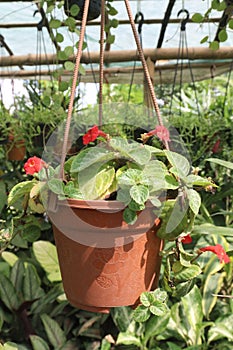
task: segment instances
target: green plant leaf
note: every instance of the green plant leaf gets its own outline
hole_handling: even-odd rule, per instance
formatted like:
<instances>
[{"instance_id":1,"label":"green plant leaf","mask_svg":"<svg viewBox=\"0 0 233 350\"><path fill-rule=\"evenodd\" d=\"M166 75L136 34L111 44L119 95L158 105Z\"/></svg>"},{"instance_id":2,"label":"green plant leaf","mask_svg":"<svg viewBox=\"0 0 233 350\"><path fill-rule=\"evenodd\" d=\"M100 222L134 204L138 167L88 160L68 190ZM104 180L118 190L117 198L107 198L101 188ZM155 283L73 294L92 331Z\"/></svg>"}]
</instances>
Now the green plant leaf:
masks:
<instances>
[{"instance_id":1,"label":"green plant leaf","mask_svg":"<svg viewBox=\"0 0 233 350\"><path fill-rule=\"evenodd\" d=\"M138 184L139 185L135 185L130 188L130 194L133 200L140 205L143 205L147 200L149 196L149 190L146 186Z\"/></svg>"},{"instance_id":2,"label":"green plant leaf","mask_svg":"<svg viewBox=\"0 0 233 350\"><path fill-rule=\"evenodd\" d=\"M138 169L129 169L120 174L117 179L118 179L118 183L121 187L130 186L136 185L142 181L142 171Z\"/></svg>"},{"instance_id":3,"label":"green plant leaf","mask_svg":"<svg viewBox=\"0 0 233 350\"><path fill-rule=\"evenodd\" d=\"M215 158L209 158L205 160L222 166L229 168L227 169L229 169L233 170L233 162L226 161L221 159Z\"/></svg>"},{"instance_id":4,"label":"green plant leaf","mask_svg":"<svg viewBox=\"0 0 233 350\"><path fill-rule=\"evenodd\" d=\"M138 322L144 322L148 320L151 314L149 309L147 309L149 308L143 305L139 305L134 311L133 315L133 319Z\"/></svg>"},{"instance_id":5,"label":"green plant leaf","mask_svg":"<svg viewBox=\"0 0 233 350\"><path fill-rule=\"evenodd\" d=\"M233 332L232 328L233 320L233 314L230 315L221 317L216 320L214 325L209 329L208 336L208 342L209 344L213 342L214 341L225 338L229 339L227 340L229 341L233 341Z\"/></svg>"},{"instance_id":6,"label":"green plant leaf","mask_svg":"<svg viewBox=\"0 0 233 350\"><path fill-rule=\"evenodd\" d=\"M10 279L13 285L18 293L22 293L22 289L24 276L25 272L24 262L22 260L18 259L13 266L11 270Z\"/></svg>"},{"instance_id":7,"label":"green plant leaf","mask_svg":"<svg viewBox=\"0 0 233 350\"><path fill-rule=\"evenodd\" d=\"M209 48L213 50L218 50L219 48L219 42L217 41L213 41L209 43Z\"/></svg>"},{"instance_id":8,"label":"green plant leaf","mask_svg":"<svg viewBox=\"0 0 233 350\"><path fill-rule=\"evenodd\" d=\"M75 66L73 62L68 61L67 60L64 64L65 69L69 71L74 71L74 66Z\"/></svg>"},{"instance_id":9,"label":"green plant leaf","mask_svg":"<svg viewBox=\"0 0 233 350\"><path fill-rule=\"evenodd\" d=\"M19 306L20 306L22 301L18 296L17 292L10 279L3 275L0 275L0 295L1 299L7 308L12 311L18 310Z\"/></svg>"},{"instance_id":10,"label":"green plant leaf","mask_svg":"<svg viewBox=\"0 0 233 350\"><path fill-rule=\"evenodd\" d=\"M23 290L24 300L27 301L32 301L39 298L44 295L44 291L43 290L40 286L41 282L36 270L36 269L32 264L28 263L26 263L25 270L25 274L23 282Z\"/></svg>"},{"instance_id":11,"label":"green plant leaf","mask_svg":"<svg viewBox=\"0 0 233 350\"><path fill-rule=\"evenodd\" d=\"M33 243L33 251L35 255L36 258L45 271L46 271L48 279L52 282L57 281L61 281L61 276L58 262L58 258L56 248L53 244L47 241L38 241Z\"/></svg>"},{"instance_id":12,"label":"green plant leaf","mask_svg":"<svg viewBox=\"0 0 233 350\"><path fill-rule=\"evenodd\" d=\"M202 272L201 268L197 265L191 264L193 265L191 265L187 267L182 267L184 268L180 271L176 273L175 277L177 280L178 281L187 281L192 279L196 277L202 273Z\"/></svg>"},{"instance_id":13,"label":"green plant leaf","mask_svg":"<svg viewBox=\"0 0 233 350\"><path fill-rule=\"evenodd\" d=\"M133 311L131 308L127 307L116 307L111 310L111 315L113 319L113 320L120 332L126 332L130 324L132 317Z\"/></svg>"},{"instance_id":14,"label":"green plant leaf","mask_svg":"<svg viewBox=\"0 0 233 350\"><path fill-rule=\"evenodd\" d=\"M34 350L48 350L50 349L48 345L45 341L44 339L37 335L30 335L30 339L33 349Z\"/></svg>"},{"instance_id":15,"label":"green plant leaf","mask_svg":"<svg viewBox=\"0 0 233 350\"><path fill-rule=\"evenodd\" d=\"M129 332L120 332L117 339L116 343L117 345L121 344L128 345L135 345L141 348L141 342L139 337L137 337L133 332L132 334Z\"/></svg>"},{"instance_id":16,"label":"green plant leaf","mask_svg":"<svg viewBox=\"0 0 233 350\"><path fill-rule=\"evenodd\" d=\"M55 349L59 349L60 348L64 345L66 341L66 337L64 332L61 328L58 323L49 316L47 314L43 314L42 316L41 314L41 319L45 328L46 333L48 338L50 342L54 347Z\"/></svg>"},{"instance_id":17,"label":"green plant leaf","mask_svg":"<svg viewBox=\"0 0 233 350\"><path fill-rule=\"evenodd\" d=\"M233 19L230 19L228 23L229 28L232 29L233 29Z\"/></svg>"},{"instance_id":18,"label":"green plant leaf","mask_svg":"<svg viewBox=\"0 0 233 350\"><path fill-rule=\"evenodd\" d=\"M201 198L199 194L196 190L192 189L186 189L187 196L189 201L189 205L194 214L197 215L199 211L201 204Z\"/></svg>"},{"instance_id":19,"label":"green plant leaf","mask_svg":"<svg viewBox=\"0 0 233 350\"><path fill-rule=\"evenodd\" d=\"M104 149L96 146L96 147L89 148L75 156L73 159L71 166L71 173L74 173L82 171L87 168L94 165L96 163L101 163L105 164L110 160L114 158L114 153Z\"/></svg>"},{"instance_id":20,"label":"green plant leaf","mask_svg":"<svg viewBox=\"0 0 233 350\"><path fill-rule=\"evenodd\" d=\"M27 181L21 182L15 185L11 190L8 196L8 205L10 206L23 197L27 194L29 194L36 182L32 180L31 181Z\"/></svg>"},{"instance_id":21,"label":"green plant leaf","mask_svg":"<svg viewBox=\"0 0 233 350\"><path fill-rule=\"evenodd\" d=\"M224 42L228 39L228 35L226 29L222 29L218 34L218 39L221 41L219 42Z\"/></svg>"},{"instance_id":22,"label":"green plant leaf","mask_svg":"<svg viewBox=\"0 0 233 350\"><path fill-rule=\"evenodd\" d=\"M198 13L195 13L192 17L192 21L196 23L201 23L202 22L204 18L202 14Z\"/></svg>"},{"instance_id":23,"label":"green plant leaf","mask_svg":"<svg viewBox=\"0 0 233 350\"><path fill-rule=\"evenodd\" d=\"M169 310L166 304L162 303L158 301L155 301L149 308L150 311L153 315L158 316L160 317L169 312Z\"/></svg>"},{"instance_id":24,"label":"green plant leaf","mask_svg":"<svg viewBox=\"0 0 233 350\"><path fill-rule=\"evenodd\" d=\"M48 186L50 190L56 194L64 194L64 185L61 179L59 179L53 178L48 181Z\"/></svg>"},{"instance_id":25,"label":"green plant leaf","mask_svg":"<svg viewBox=\"0 0 233 350\"><path fill-rule=\"evenodd\" d=\"M3 252L2 253L2 257L12 268L13 266L16 262L18 260L18 256L11 252L5 251Z\"/></svg>"},{"instance_id":26,"label":"green plant leaf","mask_svg":"<svg viewBox=\"0 0 233 350\"><path fill-rule=\"evenodd\" d=\"M132 209L126 208L125 209L123 213L123 218L125 222L131 225L132 225L136 222L137 218L137 216L136 212L131 210Z\"/></svg>"},{"instance_id":27,"label":"green plant leaf","mask_svg":"<svg viewBox=\"0 0 233 350\"><path fill-rule=\"evenodd\" d=\"M6 188L6 184L2 181L0 179L0 214L7 203L7 197Z\"/></svg>"},{"instance_id":28,"label":"green plant leaf","mask_svg":"<svg viewBox=\"0 0 233 350\"><path fill-rule=\"evenodd\" d=\"M34 225L30 225L26 226L26 224L21 234L22 238L28 241L29 242L33 242L39 239L41 234L41 230L38 226Z\"/></svg>"},{"instance_id":29,"label":"green plant leaf","mask_svg":"<svg viewBox=\"0 0 233 350\"><path fill-rule=\"evenodd\" d=\"M178 177L183 178L187 176L190 170L190 164L188 160L183 156L175 152L170 152L172 151L165 150L164 152L169 162L172 166L173 167L169 170L171 171L178 176Z\"/></svg>"},{"instance_id":30,"label":"green plant leaf","mask_svg":"<svg viewBox=\"0 0 233 350\"><path fill-rule=\"evenodd\" d=\"M62 22L60 20L52 18L49 22L49 24L50 28L55 29L59 28L60 27L61 27Z\"/></svg>"},{"instance_id":31,"label":"green plant leaf","mask_svg":"<svg viewBox=\"0 0 233 350\"><path fill-rule=\"evenodd\" d=\"M202 302L204 315L205 315L208 320L209 316L215 305L217 301L217 296L212 295L214 294L218 294L223 284L224 277L224 273L217 273L213 275L208 274L206 279L204 283L203 294L203 300Z\"/></svg>"},{"instance_id":32,"label":"green plant leaf","mask_svg":"<svg viewBox=\"0 0 233 350\"><path fill-rule=\"evenodd\" d=\"M200 328L200 326L203 320L202 301L202 297L200 291L196 285L195 285L191 291L181 299L181 303L183 308L185 317L185 321L184 323L187 333L188 336L191 342L191 344L198 344L201 340L201 336L202 332Z\"/></svg>"},{"instance_id":33,"label":"green plant leaf","mask_svg":"<svg viewBox=\"0 0 233 350\"><path fill-rule=\"evenodd\" d=\"M148 292L143 292L140 296L140 300L143 306L144 305L145 307L149 307L155 300L155 298L152 293Z\"/></svg>"},{"instance_id":34,"label":"green plant leaf","mask_svg":"<svg viewBox=\"0 0 233 350\"><path fill-rule=\"evenodd\" d=\"M143 341L146 345L148 341L154 337L158 335L163 333L166 328L170 317L170 313L168 311L168 313L161 316L160 317L154 316L149 319L145 326L145 330L144 339Z\"/></svg>"}]
</instances>

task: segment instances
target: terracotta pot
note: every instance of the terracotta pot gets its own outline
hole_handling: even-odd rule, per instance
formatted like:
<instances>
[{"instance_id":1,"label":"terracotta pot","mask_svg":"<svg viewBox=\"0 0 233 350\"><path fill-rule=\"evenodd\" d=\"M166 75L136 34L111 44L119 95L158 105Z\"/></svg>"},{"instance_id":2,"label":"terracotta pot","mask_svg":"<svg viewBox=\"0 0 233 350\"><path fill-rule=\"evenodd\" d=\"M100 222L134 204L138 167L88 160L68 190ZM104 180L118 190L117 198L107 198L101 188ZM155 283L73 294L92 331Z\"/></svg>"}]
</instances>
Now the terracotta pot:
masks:
<instances>
[{"instance_id":1,"label":"terracotta pot","mask_svg":"<svg viewBox=\"0 0 233 350\"><path fill-rule=\"evenodd\" d=\"M26 150L25 141L23 140L19 140L15 142L13 141L9 142L7 146L7 156L8 160L19 161L23 160L26 154Z\"/></svg>"},{"instance_id":2,"label":"terracotta pot","mask_svg":"<svg viewBox=\"0 0 233 350\"><path fill-rule=\"evenodd\" d=\"M57 211L48 213L53 224L53 228L58 254L59 261L65 292L70 303L79 308L95 312L109 312L111 307L131 305L137 305L141 293L156 288L158 281L161 263L160 252L164 243L156 235L156 225L152 207L148 207L140 213L136 224L130 226L124 222L122 217L123 209L122 203L115 201L89 201L70 200L66 202L58 201Z\"/></svg>"}]
</instances>

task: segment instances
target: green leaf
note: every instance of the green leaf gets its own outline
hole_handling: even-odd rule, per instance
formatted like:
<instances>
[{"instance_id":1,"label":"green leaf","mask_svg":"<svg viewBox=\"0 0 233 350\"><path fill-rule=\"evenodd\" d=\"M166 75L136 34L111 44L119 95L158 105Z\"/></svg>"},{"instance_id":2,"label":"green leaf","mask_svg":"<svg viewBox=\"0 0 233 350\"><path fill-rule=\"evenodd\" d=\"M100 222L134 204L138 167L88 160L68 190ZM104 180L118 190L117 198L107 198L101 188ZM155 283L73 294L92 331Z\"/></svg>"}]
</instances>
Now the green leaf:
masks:
<instances>
[{"instance_id":1,"label":"green leaf","mask_svg":"<svg viewBox=\"0 0 233 350\"><path fill-rule=\"evenodd\" d=\"M159 288L158 287L155 291L151 292L155 298L157 300L161 302L165 302L167 298L167 292L163 290L162 290Z\"/></svg>"},{"instance_id":2,"label":"green leaf","mask_svg":"<svg viewBox=\"0 0 233 350\"><path fill-rule=\"evenodd\" d=\"M74 173L79 172L89 167L94 165L96 163L103 163L103 164L112 159L114 159L114 153L104 149L97 146L96 147L92 147L81 152L76 156L73 159L71 166L71 173Z\"/></svg>"},{"instance_id":3,"label":"green leaf","mask_svg":"<svg viewBox=\"0 0 233 350\"><path fill-rule=\"evenodd\" d=\"M11 190L8 196L8 205L10 206L14 204L15 202L23 197L27 194L29 194L36 182L32 180L31 181L27 181L21 182L15 185Z\"/></svg>"},{"instance_id":4,"label":"green leaf","mask_svg":"<svg viewBox=\"0 0 233 350\"><path fill-rule=\"evenodd\" d=\"M151 152L146 148L142 145L137 143L132 145L134 145L134 148L128 152L129 157L133 159L137 164L142 165L146 164L150 161L151 157Z\"/></svg>"},{"instance_id":5,"label":"green leaf","mask_svg":"<svg viewBox=\"0 0 233 350\"><path fill-rule=\"evenodd\" d=\"M233 162L226 161L221 159L215 158L209 158L205 160L222 166L229 168L227 169L229 169L233 170Z\"/></svg>"},{"instance_id":6,"label":"green leaf","mask_svg":"<svg viewBox=\"0 0 233 350\"><path fill-rule=\"evenodd\" d=\"M175 277L177 281L185 281L190 280L196 277L202 273L202 272L201 268L197 265L191 264L193 265L191 265L187 267L182 267L184 268L180 271L176 273Z\"/></svg>"},{"instance_id":7,"label":"green leaf","mask_svg":"<svg viewBox=\"0 0 233 350\"><path fill-rule=\"evenodd\" d=\"M61 28L62 22L60 20L56 19L51 19L49 22L49 24L50 28L55 29L59 28L60 26Z\"/></svg>"},{"instance_id":8,"label":"green leaf","mask_svg":"<svg viewBox=\"0 0 233 350\"><path fill-rule=\"evenodd\" d=\"M201 198L198 192L193 189L186 189L187 196L189 201L189 206L195 215L197 215L199 211L201 204Z\"/></svg>"},{"instance_id":9,"label":"green leaf","mask_svg":"<svg viewBox=\"0 0 233 350\"><path fill-rule=\"evenodd\" d=\"M147 200L149 196L149 190L146 186L142 185L138 184L140 185L135 185L130 188L130 194L133 200L140 205L143 205Z\"/></svg>"},{"instance_id":10,"label":"green leaf","mask_svg":"<svg viewBox=\"0 0 233 350\"><path fill-rule=\"evenodd\" d=\"M10 279L13 285L18 293L22 293L22 289L24 276L25 272L24 262L22 260L18 259L13 266L11 270Z\"/></svg>"},{"instance_id":11,"label":"green leaf","mask_svg":"<svg viewBox=\"0 0 233 350\"><path fill-rule=\"evenodd\" d=\"M197 23L201 23L202 22L204 18L203 15L199 14L201 13L196 13L191 17L193 18L191 18L193 22Z\"/></svg>"},{"instance_id":12,"label":"green leaf","mask_svg":"<svg viewBox=\"0 0 233 350\"><path fill-rule=\"evenodd\" d=\"M116 344L119 345L117 344L131 345L135 345L141 348L141 343L140 338L135 335L136 334L132 334L129 332L120 332L117 339Z\"/></svg>"},{"instance_id":13,"label":"green leaf","mask_svg":"<svg viewBox=\"0 0 233 350\"><path fill-rule=\"evenodd\" d=\"M133 311L131 308L127 307L115 307L117 308L112 308L111 313L111 315L116 325L120 332L126 332L130 324L132 317Z\"/></svg>"},{"instance_id":14,"label":"green leaf","mask_svg":"<svg viewBox=\"0 0 233 350\"><path fill-rule=\"evenodd\" d=\"M213 50L218 50L219 48L219 42L217 41L212 41L211 43L210 41L209 48Z\"/></svg>"},{"instance_id":15,"label":"green leaf","mask_svg":"<svg viewBox=\"0 0 233 350\"><path fill-rule=\"evenodd\" d=\"M75 17L76 16L77 16L80 11L80 9L78 5L74 4L73 4L70 9L70 12L71 16Z\"/></svg>"},{"instance_id":16,"label":"green leaf","mask_svg":"<svg viewBox=\"0 0 233 350\"><path fill-rule=\"evenodd\" d=\"M4 260L12 267L16 262L18 260L18 256L13 253L6 251L2 252L2 255L1 255Z\"/></svg>"},{"instance_id":17,"label":"green leaf","mask_svg":"<svg viewBox=\"0 0 233 350\"><path fill-rule=\"evenodd\" d=\"M58 262L58 258L56 248L53 244L47 241L38 241L33 243L33 251L35 255L36 258L45 271L46 271L48 279L52 282L59 281L61 281L61 276Z\"/></svg>"},{"instance_id":18,"label":"green leaf","mask_svg":"<svg viewBox=\"0 0 233 350\"><path fill-rule=\"evenodd\" d=\"M144 322L148 320L151 314L149 309L145 306L143 305L139 305L134 311L133 316L134 320L138 322Z\"/></svg>"},{"instance_id":19,"label":"green leaf","mask_svg":"<svg viewBox=\"0 0 233 350\"><path fill-rule=\"evenodd\" d=\"M103 339L101 343L101 347L100 350L111 350L111 343L110 343L105 339Z\"/></svg>"},{"instance_id":20,"label":"green leaf","mask_svg":"<svg viewBox=\"0 0 233 350\"><path fill-rule=\"evenodd\" d=\"M0 179L0 214L7 203L7 197L6 188L6 184L2 181Z\"/></svg>"},{"instance_id":21,"label":"green leaf","mask_svg":"<svg viewBox=\"0 0 233 350\"><path fill-rule=\"evenodd\" d=\"M229 28L232 29L233 29L233 19L230 19L228 23Z\"/></svg>"},{"instance_id":22,"label":"green leaf","mask_svg":"<svg viewBox=\"0 0 233 350\"><path fill-rule=\"evenodd\" d=\"M148 292L143 292L140 296L140 300L143 306L144 305L145 307L149 307L155 300L155 298L152 293Z\"/></svg>"},{"instance_id":23,"label":"green leaf","mask_svg":"<svg viewBox=\"0 0 233 350\"><path fill-rule=\"evenodd\" d=\"M2 301L9 310L13 311L18 310L19 306L21 305L21 301L17 294L17 292L11 281L6 276L2 275L0 275L0 297Z\"/></svg>"},{"instance_id":24,"label":"green leaf","mask_svg":"<svg viewBox=\"0 0 233 350\"><path fill-rule=\"evenodd\" d=\"M24 280L23 281L23 290L24 300L28 301L32 301L39 298L44 295L43 289L40 286L41 282L37 273L36 269L32 264L28 263L26 263Z\"/></svg>"},{"instance_id":25,"label":"green leaf","mask_svg":"<svg viewBox=\"0 0 233 350\"><path fill-rule=\"evenodd\" d=\"M33 242L39 239L41 234L41 230L38 226L34 225L29 225L31 226L25 226L21 234L22 238L28 241L29 242Z\"/></svg>"},{"instance_id":26,"label":"green leaf","mask_svg":"<svg viewBox=\"0 0 233 350\"><path fill-rule=\"evenodd\" d=\"M131 225L132 225L136 222L137 218L137 216L136 212L131 210L132 209L126 208L125 209L123 213L123 218L125 222Z\"/></svg>"},{"instance_id":27,"label":"green leaf","mask_svg":"<svg viewBox=\"0 0 233 350\"><path fill-rule=\"evenodd\" d=\"M137 203L133 200L132 199L128 205L128 208L133 211L140 211L145 209L145 205L143 204L139 204Z\"/></svg>"},{"instance_id":28,"label":"green leaf","mask_svg":"<svg viewBox=\"0 0 233 350\"><path fill-rule=\"evenodd\" d=\"M201 39L200 43L202 44L208 41L209 37L207 34L206 36Z\"/></svg>"},{"instance_id":29,"label":"green leaf","mask_svg":"<svg viewBox=\"0 0 233 350\"><path fill-rule=\"evenodd\" d=\"M233 332L232 328L233 320L233 314L232 314L228 316L226 316L226 315L216 320L214 325L209 329L208 336L208 342L209 344L214 341L225 338L229 339L227 340L229 341L233 341Z\"/></svg>"},{"instance_id":30,"label":"green leaf","mask_svg":"<svg viewBox=\"0 0 233 350\"><path fill-rule=\"evenodd\" d=\"M73 46L66 46L64 50L65 55L68 57L72 56L74 54L74 50Z\"/></svg>"},{"instance_id":31,"label":"green leaf","mask_svg":"<svg viewBox=\"0 0 233 350\"><path fill-rule=\"evenodd\" d=\"M60 179L53 178L48 181L48 186L50 190L56 194L64 194L64 185L62 180Z\"/></svg>"},{"instance_id":32,"label":"green leaf","mask_svg":"<svg viewBox=\"0 0 233 350\"><path fill-rule=\"evenodd\" d=\"M173 167L169 170L175 173L178 177L182 178L187 176L190 170L190 164L188 160L183 156L175 152L170 152L172 151L165 150L164 152L169 162L172 166Z\"/></svg>"},{"instance_id":33,"label":"green leaf","mask_svg":"<svg viewBox=\"0 0 233 350\"><path fill-rule=\"evenodd\" d=\"M162 303L158 301L155 301L149 308L150 311L153 315L158 316L160 317L169 312L169 310L166 304Z\"/></svg>"},{"instance_id":34,"label":"green leaf","mask_svg":"<svg viewBox=\"0 0 233 350\"><path fill-rule=\"evenodd\" d=\"M131 186L136 185L142 181L142 171L138 169L129 169L119 175L117 179L118 179L118 184L121 186Z\"/></svg>"},{"instance_id":35,"label":"green leaf","mask_svg":"<svg viewBox=\"0 0 233 350\"><path fill-rule=\"evenodd\" d=\"M34 350L48 350L50 349L48 345L43 338L40 337L36 335L30 335L30 339L33 349Z\"/></svg>"},{"instance_id":36,"label":"green leaf","mask_svg":"<svg viewBox=\"0 0 233 350\"><path fill-rule=\"evenodd\" d=\"M66 61L64 64L64 68L69 71L74 71L74 67L75 67L74 63L69 61Z\"/></svg>"},{"instance_id":37,"label":"green leaf","mask_svg":"<svg viewBox=\"0 0 233 350\"><path fill-rule=\"evenodd\" d=\"M192 345L193 344L198 344L201 340L202 331L200 328L200 326L203 320L202 301L202 297L200 291L196 285L195 285L191 291L181 299L181 303L184 311L185 319L184 325L185 325L187 332L188 337L190 340Z\"/></svg>"},{"instance_id":38,"label":"green leaf","mask_svg":"<svg viewBox=\"0 0 233 350\"><path fill-rule=\"evenodd\" d=\"M105 193L109 190L112 185L114 181L115 175L115 169L112 167L107 167L103 169L100 172L100 169L99 165L94 165L93 167L85 169L80 173L78 178L79 182L79 189L84 199L99 199L104 198Z\"/></svg>"},{"instance_id":39,"label":"green leaf","mask_svg":"<svg viewBox=\"0 0 233 350\"><path fill-rule=\"evenodd\" d=\"M51 345L53 345L55 349L58 349L64 345L66 341L66 337L64 332L61 328L58 323L49 316L47 314L43 314L42 316L41 314L41 319L45 328L46 333Z\"/></svg>"},{"instance_id":40,"label":"green leaf","mask_svg":"<svg viewBox=\"0 0 233 350\"><path fill-rule=\"evenodd\" d=\"M220 41L221 42L225 42L227 40L228 36L227 31L226 33L226 29L222 29L218 34L218 38Z\"/></svg>"},{"instance_id":41,"label":"green leaf","mask_svg":"<svg viewBox=\"0 0 233 350\"><path fill-rule=\"evenodd\" d=\"M209 316L215 305L217 301L217 296L212 295L214 294L218 294L223 284L224 277L224 273L217 273L213 275L208 274L206 279L204 283L203 294L203 302L202 300L203 306L203 312L207 319L209 319Z\"/></svg>"},{"instance_id":42,"label":"green leaf","mask_svg":"<svg viewBox=\"0 0 233 350\"><path fill-rule=\"evenodd\" d=\"M60 43L64 41L64 37L61 33L57 33L55 37L56 42Z\"/></svg>"},{"instance_id":43,"label":"green leaf","mask_svg":"<svg viewBox=\"0 0 233 350\"><path fill-rule=\"evenodd\" d=\"M128 190L123 189L119 189L117 192L117 200L125 204L126 205L128 205L130 203L131 199L130 195Z\"/></svg>"},{"instance_id":44,"label":"green leaf","mask_svg":"<svg viewBox=\"0 0 233 350\"><path fill-rule=\"evenodd\" d=\"M168 312L162 316L159 317L155 316L151 317L146 324L145 327L144 344L147 344L148 341L154 337L163 333L165 330L167 326L170 316L170 312Z\"/></svg>"}]
</instances>

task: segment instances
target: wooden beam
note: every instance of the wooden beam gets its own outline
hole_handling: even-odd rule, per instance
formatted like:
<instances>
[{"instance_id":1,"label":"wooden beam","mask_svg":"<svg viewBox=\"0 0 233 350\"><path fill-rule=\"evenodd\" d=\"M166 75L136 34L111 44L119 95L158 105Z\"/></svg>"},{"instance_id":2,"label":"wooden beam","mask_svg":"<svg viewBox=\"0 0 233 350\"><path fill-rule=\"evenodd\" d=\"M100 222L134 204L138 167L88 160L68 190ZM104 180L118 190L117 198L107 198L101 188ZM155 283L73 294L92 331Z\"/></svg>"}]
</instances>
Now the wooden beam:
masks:
<instances>
[{"instance_id":1,"label":"wooden beam","mask_svg":"<svg viewBox=\"0 0 233 350\"><path fill-rule=\"evenodd\" d=\"M21 28L28 28L37 27L38 23L36 22L28 22L26 23L20 22L16 23L0 23L0 29ZM159 18L155 19L144 19L144 24L161 24L163 23L163 19L157 19ZM203 23L217 23L222 19L219 17L214 17L212 18L207 18L203 20ZM179 24L182 20L178 18L172 18L167 22L170 24ZM87 22L87 26L100 26L100 21L93 21ZM129 20L125 19L124 20L120 20L118 21L119 25L126 25L130 24ZM194 24L198 25L190 19L187 23ZM79 26L81 25L81 21L77 21L76 23L78 27ZM66 24L62 22L61 26L66 26Z\"/></svg>"},{"instance_id":2,"label":"wooden beam","mask_svg":"<svg viewBox=\"0 0 233 350\"><path fill-rule=\"evenodd\" d=\"M0 62L0 67L6 67L23 65L24 66L45 65L62 64L64 61L59 60L55 54L43 54L39 56L34 54L29 54L27 55L15 55L10 57L2 56ZM190 47L187 51L184 52L183 59L197 60L199 59L208 60L229 59L233 59L233 46L229 47L222 47L217 50L212 50L208 48ZM116 51L105 52L105 63L140 61L139 56L136 50L114 50ZM165 48L153 49L149 49L144 49L144 53L146 60L149 56L152 61L163 60L171 60L179 58L179 48ZM99 52L83 52L81 62L86 64L93 63L99 63ZM74 55L67 60L74 61Z\"/></svg>"}]
</instances>

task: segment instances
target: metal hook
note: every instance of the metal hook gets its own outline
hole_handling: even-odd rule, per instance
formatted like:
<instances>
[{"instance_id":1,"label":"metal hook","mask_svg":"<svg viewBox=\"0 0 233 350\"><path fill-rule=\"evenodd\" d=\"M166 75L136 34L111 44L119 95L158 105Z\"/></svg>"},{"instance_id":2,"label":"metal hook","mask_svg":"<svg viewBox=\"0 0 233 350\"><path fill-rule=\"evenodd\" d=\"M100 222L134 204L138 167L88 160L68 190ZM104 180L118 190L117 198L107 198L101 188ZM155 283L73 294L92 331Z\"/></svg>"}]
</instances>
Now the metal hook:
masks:
<instances>
[{"instance_id":1,"label":"metal hook","mask_svg":"<svg viewBox=\"0 0 233 350\"><path fill-rule=\"evenodd\" d=\"M44 25L45 25L46 17L44 12L43 11L35 10L33 14L33 16L34 18L36 14L39 13L41 14L42 18L40 22L38 22L37 27L38 31L41 31Z\"/></svg>"},{"instance_id":2,"label":"metal hook","mask_svg":"<svg viewBox=\"0 0 233 350\"><path fill-rule=\"evenodd\" d=\"M186 13L186 17L185 18L181 20L181 31L185 31L187 22L188 22L190 15L188 11L189 10L183 9L181 9L177 14L177 16L178 18L181 13Z\"/></svg>"},{"instance_id":3,"label":"metal hook","mask_svg":"<svg viewBox=\"0 0 233 350\"><path fill-rule=\"evenodd\" d=\"M134 22L137 24L138 24L138 33L141 34L142 28L143 23L144 25L144 17L143 13L139 11L139 12L136 13Z\"/></svg>"}]
</instances>

